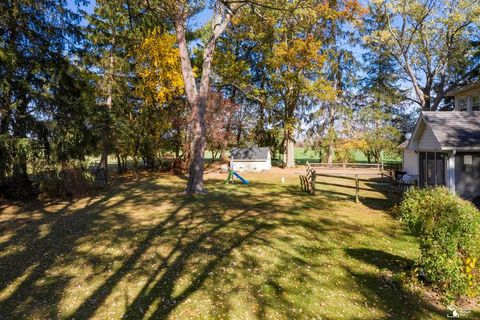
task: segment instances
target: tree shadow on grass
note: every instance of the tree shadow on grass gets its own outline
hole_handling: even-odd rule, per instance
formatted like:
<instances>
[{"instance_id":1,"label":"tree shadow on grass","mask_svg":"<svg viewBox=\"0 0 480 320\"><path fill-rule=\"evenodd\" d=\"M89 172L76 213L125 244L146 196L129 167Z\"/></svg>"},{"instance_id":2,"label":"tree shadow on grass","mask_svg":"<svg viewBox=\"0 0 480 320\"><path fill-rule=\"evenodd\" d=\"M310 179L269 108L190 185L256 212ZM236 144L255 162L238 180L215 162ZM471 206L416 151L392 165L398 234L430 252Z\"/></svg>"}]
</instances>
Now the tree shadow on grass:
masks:
<instances>
[{"instance_id":1,"label":"tree shadow on grass","mask_svg":"<svg viewBox=\"0 0 480 320\"><path fill-rule=\"evenodd\" d=\"M364 248L359 248L355 249L345 249L346 253L351 257L357 260L374 266L389 273L383 275L381 274L363 273L351 268L346 268L350 275L354 278L356 283L360 284L360 292L367 300L369 305L379 308L385 313L384 319L428 319L433 315L440 318L447 316L447 311L431 304L418 294L406 288L400 283L392 279L391 273L396 273L413 266L413 260L408 259L379 250Z\"/></svg>"},{"instance_id":2,"label":"tree shadow on grass","mask_svg":"<svg viewBox=\"0 0 480 320\"><path fill-rule=\"evenodd\" d=\"M194 310L205 299L213 303L205 310L200 307L201 315L228 319L237 305L229 300L249 295L248 306L256 306L257 310L247 310L258 318L272 317L272 310L279 310L284 318L315 318L322 310L302 305L302 297L309 295L320 285L330 287L332 279L327 270L337 262L340 242L347 242L369 227L329 214L333 204L319 197L306 195L295 186L284 186L255 182L248 186L238 185L224 185L221 179L207 181L208 194L195 197L178 196L184 185L179 177L168 183L146 177L133 182L126 180L107 191L99 198L88 199L82 207L73 203L58 204L55 210L39 206L35 209L25 207L18 210L25 213L0 222L0 245L7 253L0 256L0 287L12 291L0 301L1 317L8 319L33 318L65 318L86 319L104 316L106 311L131 319L163 319L185 311L184 306ZM390 299L394 302L381 302L386 314L392 308L404 311L400 304L403 300L395 296L399 291L388 289L386 293L376 293L375 287L384 282L384 278L348 269L349 273L360 284L362 292L369 299ZM382 269L395 270L396 263L407 263L381 251L352 249L346 253L351 257ZM89 283L79 283L81 298L66 313L64 305L75 292L65 292L86 277L75 275L79 267L92 269L85 282L92 281L91 288ZM124 306L109 306L113 298L124 302ZM112 254L96 247L116 248L119 252ZM384 233L384 229L372 227L372 231ZM415 313L408 311L412 315L421 314L421 305ZM123 287L126 298L119 297ZM298 314L299 306L303 306L303 314ZM71 270L58 270L73 265ZM1 237L10 231L11 237ZM191 296L200 293L201 298ZM229 276L241 277L233 280ZM145 207L150 211L143 214Z\"/></svg>"},{"instance_id":3,"label":"tree shadow on grass","mask_svg":"<svg viewBox=\"0 0 480 320\"><path fill-rule=\"evenodd\" d=\"M125 217L117 214L103 215L105 211L122 205L128 201L140 201L152 186L144 182L145 191L133 192L127 197L114 198L126 192L123 188L112 190L107 190L103 196L84 199L84 207L72 209L72 201L55 204L55 212L45 210L53 203L44 203L38 200L24 203L16 203L17 210L12 213L13 218L0 221L0 236L10 235L0 245L3 254L0 257L0 292L5 295L0 301L0 307L1 317L7 319L16 319L32 317L37 318L55 319L59 317L57 308L67 285L71 277L67 274L57 274L59 264L72 262L79 241L88 237L101 234L115 236L112 227L119 225L129 225ZM108 258L97 257L98 264L109 264ZM103 236L99 236L99 240L104 240ZM83 258L88 259L87 253Z\"/></svg>"},{"instance_id":4,"label":"tree shadow on grass","mask_svg":"<svg viewBox=\"0 0 480 320\"><path fill-rule=\"evenodd\" d=\"M360 175L359 194L359 201L365 206L375 210L386 210L386 212L401 200L401 193L399 189L389 182L388 178L376 177L365 178ZM342 200L355 202L356 200L355 190L356 190L354 178L349 176L321 176L319 180L317 176L316 186L317 194L338 200Z\"/></svg>"},{"instance_id":5,"label":"tree shadow on grass","mask_svg":"<svg viewBox=\"0 0 480 320\"><path fill-rule=\"evenodd\" d=\"M82 303L80 307L71 315L72 319L79 319L89 318L105 300L119 282L123 278L133 269L140 258L154 243L156 238L169 230L178 229L178 234L175 238L175 244L168 254L161 258L161 262L154 271L148 273L149 279L135 299L128 306L124 318L133 319L143 318L152 305L154 309L150 319L165 319L174 308L199 288L218 263L232 251L257 233L261 229L268 227L267 224L254 222L255 217L246 210L228 219L220 219L214 223L202 213L198 212L188 214L183 216L179 215L180 207L162 223L151 230L134 252L112 276ZM187 272L187 266L202 256L203 262L198 261L201 272L195 274L188 287L178 294L174 294L174 289L179 278ZM238 229L245 229L241 232L229 233L228 237L222 237L223 241L217 238L221 234L223 229L234 223ZM187 226L181 226L182 222L187 222L203 216L199 222ZM196 230L203 230L201 233Z\"/></svg>"},{"instance_id":6,"label":"tree shadow on grass","mask_svg":"<svg viewBox=\"0 0 480 320\"><path fill-rule=\"evenodd\" d=\"M210 180L210 186L214 191L202 196L185 198L187 212L183 218L177 209L173 214L175 223L166 230L162 227L150 231L145 239L117 272L84 301L80 307L71 315L70 319L89 318L105 300L114 288L131 270L149 247L153 246L157 238L167 231L174 232L172 247L161 259L160 263L154 269L147 273L148 278L135 298L128 304L123 319L163 319L168 317L175 308L203 286L219 266L229 260L232 251L251 241L269 243L269 238L264 232L275 228L274 222L283 225L288 224L278 216L286 213L275 205L274 201L250 193L245 197L246 190L242 185L237 190L239 194L231 193L235 190L219 190L214 188L223 188L223 180ZM268 184L256 183L255 188L266 190L272 186ZM178 288L179 284L186 276L188 284ZM316 201L317 207L322 208L325 203ZM186 226L183 222L189 222Z\"/></svg>"},{"instance_id":7,"label":"tree shadow on grass","mask_svg":"<svg viewBox=\"0 0 480 320\"><path fill-rule=\"evenodd\" d=\"M223 181L210 181L211 193L196 197L178 196L184 184L160 185L157 181L143 177L139 179L123 180L99 197L85 198L82 207L72 201L53 205L39 202L18 205L18 215L9 213L10 218L0 221L0 245L4 254L0 255L0 292L3 296L0 300L1 317L6 319L41 318L55 319L65 317L79 319L92 318L111 296L118 293L118 286L128 279L146 279L132 300L127 299L125 318L135 319L148 317L154 319L167 318L177 306L202 287L220 265L228 261L233 251L252 241L268 244L270 240L266 232L278 226L294 226L292 219L305 207L323 209L327 204L317 199L306 197L297 202L293 207L283 208L277 205L276 198L250 192L246 187L223 186ZM80 265L93 270L90 280L101 281L80 304L67 314L59 308L71 292L71 283ZM156 220L148 224L136 224L123 207L129 207L133 214L145 203L152 211L151 216ZM276 194L280 189L268 184L256 183L252 188ZM94 249L101 247L128 247L125 252L112 254ZM325 229L305 223L301 228L314 232L323 233ZM333 221L316 221L325 228L334 228ZM285 191L283 197L298 197ZM292 263L285 251L285 263ZM168 249L161 251L156 249L162 246ZM153 251L155 258L148 258ZM276 219L281 214L282 219Z\"/></svg>"}]
</instances>

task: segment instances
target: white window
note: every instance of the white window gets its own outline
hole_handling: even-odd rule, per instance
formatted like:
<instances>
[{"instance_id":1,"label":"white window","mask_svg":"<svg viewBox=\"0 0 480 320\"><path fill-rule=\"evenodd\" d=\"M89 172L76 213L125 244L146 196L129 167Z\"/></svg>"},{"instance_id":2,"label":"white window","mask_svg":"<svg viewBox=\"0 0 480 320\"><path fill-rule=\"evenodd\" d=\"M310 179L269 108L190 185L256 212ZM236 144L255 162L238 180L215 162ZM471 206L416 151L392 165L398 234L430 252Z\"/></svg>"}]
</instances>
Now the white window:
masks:
<instances>
[{"instance_id":1,"label":"white window","mask_svg":"<svg viewBox=\"0 0 480 320\"><path fill-rule=\"evenodd\" d=\"M472 101L472 110L475 111L480 111L480 95L476 95L478 96L473 96Z\"/></svg>"},{"instance_id":2,"label":"white window","mask_svg":"<svg viewBox=\"0 0 480 320\"><path fill-rule=\"evenodd\" d=\"M473 161L473 156L471 155L464 155L463 171L468 174L472 174L473 172L473 165L472 167Z\"/></svg>"},{"instance_id":3,"label":"white window","mask_svg":"<svg viewBox=\"0 0 480 320\"><path fill-rule=\"evenodd\" d=\"M466 98L460 98L459 100L458 107L460 111L466 111L467 109L467 102Z\"/></svg>"}]
</instances>

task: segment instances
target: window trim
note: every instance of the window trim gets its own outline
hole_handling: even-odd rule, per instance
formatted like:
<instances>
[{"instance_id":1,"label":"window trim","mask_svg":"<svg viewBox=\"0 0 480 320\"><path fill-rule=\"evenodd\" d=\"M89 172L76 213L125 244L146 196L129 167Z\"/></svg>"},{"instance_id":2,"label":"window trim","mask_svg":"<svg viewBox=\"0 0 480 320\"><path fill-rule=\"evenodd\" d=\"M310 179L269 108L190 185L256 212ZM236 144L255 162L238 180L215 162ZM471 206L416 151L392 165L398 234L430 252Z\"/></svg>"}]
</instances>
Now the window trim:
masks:
<instances>
[{"instance_id":1,"label":"window trim","mask_svg":"<svg viewBox=\"0 0 480 320\"><path fill-rule=\"evenodd\" d=\"M472 96L472 111L480 111L480 95L475 95L477 96ZM475 100L475 99L477 99L476 103Z\"/></svg>"}]
</instances>

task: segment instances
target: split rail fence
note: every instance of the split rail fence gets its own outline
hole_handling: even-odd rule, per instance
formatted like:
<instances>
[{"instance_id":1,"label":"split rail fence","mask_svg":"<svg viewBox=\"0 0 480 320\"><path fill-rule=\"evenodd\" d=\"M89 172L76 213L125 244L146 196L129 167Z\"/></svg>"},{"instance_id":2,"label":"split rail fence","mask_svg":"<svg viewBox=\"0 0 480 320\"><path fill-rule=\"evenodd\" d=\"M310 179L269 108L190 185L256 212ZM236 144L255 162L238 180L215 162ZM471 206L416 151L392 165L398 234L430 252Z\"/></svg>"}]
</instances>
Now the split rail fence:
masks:
<instances>
[{"instance_id":1,"label":"split rail fence","mask_svg":"<svg viewBox=\"0 0 480 320\"><path fill-rule=\"evenodd\" d=\"M301 189L315 196L317 190L315 187L317 183L321 183L318 180L319 177L327 177L337 179L353 180L355 184L355 200L358 204L360 193L360 181L365 181L372 185L388 185L392 187L390 191L396 193L400 193L402 192L393 187L395 167L390 167L383 164L370 164L348 163L342 164L312 163L306 162L306 171L304 175L300 175L300 181ZM388 178L387 183L383 182L373 181L370 179L379 177L383 179ZM336 174L328 173L329 170ZM364 178L368 176L368 180Z\"/></svg>"}]
</instances>

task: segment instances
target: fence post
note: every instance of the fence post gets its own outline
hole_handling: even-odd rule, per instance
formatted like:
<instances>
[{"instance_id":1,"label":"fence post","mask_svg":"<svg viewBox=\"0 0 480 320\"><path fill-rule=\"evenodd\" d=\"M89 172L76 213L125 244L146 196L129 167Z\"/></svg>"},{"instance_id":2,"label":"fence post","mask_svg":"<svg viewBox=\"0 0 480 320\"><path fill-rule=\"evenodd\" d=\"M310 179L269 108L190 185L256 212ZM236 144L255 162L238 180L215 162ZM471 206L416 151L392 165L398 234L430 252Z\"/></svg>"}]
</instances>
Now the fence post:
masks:
<instances>
[{"instance_id":1,"label":"fence post","mask_svg":"<svg viewBox=\"0 0 480 320\"><path fill-rule=\"evenodd\" d=\"M315 195L315 191L316 177L316 171L314 170L312 170L311 182L312 184L311 189L312 187L312 194Z\"/></svg>"},{"instance_id":2,"label":"fence post","mask_svg":"<svg viewBox=\"0 0 480 320\"><path fill-rule=\"evenodd\" d=\"M358 203L359 203L359 181L357 173L355 176L355 186L356 184L355 193L355 202Z\"/></svg>"}]
</instances>

